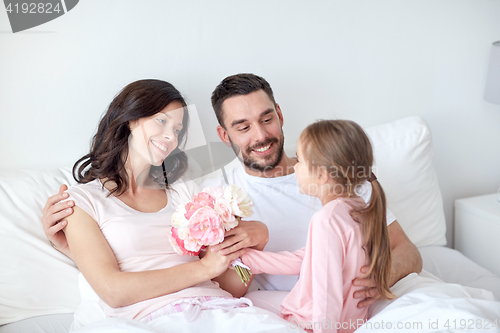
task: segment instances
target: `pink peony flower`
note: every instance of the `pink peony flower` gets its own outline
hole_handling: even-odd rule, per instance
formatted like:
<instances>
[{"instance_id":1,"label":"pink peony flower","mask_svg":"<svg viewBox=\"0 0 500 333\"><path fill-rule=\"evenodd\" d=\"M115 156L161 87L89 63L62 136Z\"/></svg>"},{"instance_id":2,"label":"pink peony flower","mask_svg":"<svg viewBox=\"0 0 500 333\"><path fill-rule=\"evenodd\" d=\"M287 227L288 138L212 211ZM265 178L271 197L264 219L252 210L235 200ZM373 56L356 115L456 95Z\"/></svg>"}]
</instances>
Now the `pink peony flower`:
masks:
<instances>
[{"instance_id":1,"label":"pink peony flower","mask_svg":"<svg viewBox=\"0 0 500 333\"><path fill-rule=\"evenodd\" d=\"M192 238L189 234L189 230L190 229L186 230L185 236L181 236L181 237L184 241L183 246L184 244L184 248L188 251L199 253L201 246L197 241L196 239Z\"/></svg>"},{"instance_id":2,"label":"pink peony flower","mask_svg":"<svg viewBox=\"0 0 500 333\"><path fill-rule=\"evenodd\" d=\"M218 198L223 198L224 194L224 191L221 185L218 186L213 188L214 187L207 187L202 190L202 192L208 193L216 202Z\"/></svg>"},{"instance_id":3,"label":"pink peony flower","mask_svg":"<svg viewBox=\"0 0 500 333\"><path fill-rule=\"evenodd\" d=\"M196 251L190 251L185 248L185 246L184 241L180 238L179 237L177 228L171 228L171 235L170 240L171 244L176 252L176 253L184 255L197 256L199 253L199 249L196 253Z\"/></svg>"},{"instance_id":4,"label":"pink peony flower","mask_svg":"<svg viewBox=\"0 0 500 333\"><path fill-rule=\"evenodd\" d=\"M189 221L189 227L188 232L190 240L196 241L200 245L214 245L223 241L224 237L224 230L220 216L217 213L213 208L203 207L194 212ZM190 250L189 244L185 243L186 249Z\"/></svg>"},{"instance_id":5,"label":"pink peony flower","mask_svg":"<svg viewBox=\"0 0 500 333\"><path fill-rule=\"evenodd\" d=\"M241 217L248 217L253 214L252 210L253 202L245 191L235 185L231 185L223 189L221 186L214 188L206 188L185 205L179 205L176 211L173 213L171 221L172 225L170 241L175 251L180 254L185 255L197 256L201 250L205 250L207 246L221 243L224 239L225 232L237 226ZM251 274L246 266L245 267L241 262L233 264L241 280L246 286Z\"/></svg>"},{"instance_id":6,"label":"pink peony flower","mask_svg":"<svg viewBox=\"0 0 500 333\"><path fill-rule=\"evenodd\" d=\"M214 208L214 200L208 193L200 192L199 194L194 197L193 201L190 202L185 205L186 215L185 213L185 218L189 220L194 213L199 209L203 207L207 207Z\"/></svg>"}]
</instances>

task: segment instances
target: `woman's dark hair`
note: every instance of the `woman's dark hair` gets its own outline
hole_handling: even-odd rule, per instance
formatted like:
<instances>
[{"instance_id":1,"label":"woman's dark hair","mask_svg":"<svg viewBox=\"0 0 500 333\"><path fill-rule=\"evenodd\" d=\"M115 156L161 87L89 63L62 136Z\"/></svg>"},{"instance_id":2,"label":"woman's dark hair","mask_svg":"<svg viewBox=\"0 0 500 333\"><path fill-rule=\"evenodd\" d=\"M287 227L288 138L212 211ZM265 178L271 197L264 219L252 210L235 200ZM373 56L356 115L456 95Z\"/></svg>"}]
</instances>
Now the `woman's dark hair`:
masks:
<instances>
[{"instance_id":1,"label":"woman's dark hair","mask_svg":"<svg viewBox=\"0 0 500 333\"><path fill-rule=\"evenodd\" d=\"M182 124L182 130L178 135L178 147L168 155L160 167L151 166L150 175L161 174L161 182L167 189L169 184L180 178L187 168L187 155L178 148L185 144L189 122L189 118L185 100L177 89L170 83L154 79L136 81L128 85L114 98L100 122L92 141L90 152L78 160L73 167L73 177L79 183L87 183L93 180L106 178L105 183L112 182L117 186L109 192L118 195L123 194L128 188L129 184L125 166L129 151L128 150L130 131L129 122L154 115L162 110L169 104L176 101L180 103L184 109Z\"/></svg>"}]
</instances>

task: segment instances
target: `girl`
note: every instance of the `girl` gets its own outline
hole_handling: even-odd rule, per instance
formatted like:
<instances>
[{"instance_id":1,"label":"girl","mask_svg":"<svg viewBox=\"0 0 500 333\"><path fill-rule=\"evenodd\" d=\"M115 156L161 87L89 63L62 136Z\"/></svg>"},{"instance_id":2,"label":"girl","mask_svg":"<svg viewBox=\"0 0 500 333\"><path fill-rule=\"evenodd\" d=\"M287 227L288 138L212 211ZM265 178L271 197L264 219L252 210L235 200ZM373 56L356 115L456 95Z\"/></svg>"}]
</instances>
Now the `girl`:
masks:
<instances>
[{"instance_id":1,"label":"girl","mask_svg":"<svg viewBox=\"0 0 500 333\"><path fill-rule=\"evenodd\" d=\"M357 290L351 283L363 265L371 265L368 274L376 280L378 292L386 299L393 298L388 286L391 258L389 240L386 223L386 204L384 192L372 171L373 155L370 141L360 126L352 121L340 120L323 120L310 125L302 132L297 145L297 163L295 167L295 175L302 193L319 198L324 206L311 219L305 247L292 253L288 252L269 253L248 249L242 258L244 263L248 265L253 273L300 275L298 282L282 303L281 316L296 326L315 332L330 331L351 332L363 324L367 317L367 308L358 308L352 294ZM369 206L355 193L367 179L373 186Z\"/></svg>"},{"instance_id":2,"label":"girl","mask_svg":"<svg viewBox=\"0 0 500 333\"><path fill-rule=\"evenodd\" d=\"M179 180L187 167L187 156L177 148L185 141L189 121L186 103L178 91L169 83L158 80L141 80L128 85L114 99L100 122L89 153L77 161L73 169L74 177L80 184L69 189L70 198L75 201L74 213L68 217L64 232L73 258L84 277L81 281L82 305L75 314L74 329L106 317L141 320L161 331L169 329L184 331L189 329L188 323L198 316L209 330L216 321L205 309L223 309L248 315L261 325L250 330L266 329L266 321L287 330L284 324L253 307L248 300L234 298L211 280L226 272L230 262L241 255L244 249L226 257L208 250L203 258L176 254L169 242L169 227L172 214L179 204L186 202L198 190L192 183ZM83 328L91 331L108 329L105 321Z\"/></svg>"}]
</instances>

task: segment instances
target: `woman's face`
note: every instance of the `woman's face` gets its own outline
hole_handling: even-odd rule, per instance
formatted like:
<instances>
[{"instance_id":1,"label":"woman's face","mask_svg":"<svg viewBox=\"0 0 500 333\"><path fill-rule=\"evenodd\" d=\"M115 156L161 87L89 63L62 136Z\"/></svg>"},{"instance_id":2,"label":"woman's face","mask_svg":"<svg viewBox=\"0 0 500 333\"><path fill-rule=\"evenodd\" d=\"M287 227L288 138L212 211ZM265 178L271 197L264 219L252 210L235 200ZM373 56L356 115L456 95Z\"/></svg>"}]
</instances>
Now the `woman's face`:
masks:
<instances>
[{"instance_id":1,"label":"woman's face","mask_svg":"<svg viewBox=\"0 0 500 333\"><path fill-rule=\"evenodd\" d=\"M140 159L141 163L158 166L162 164L163 160L178 146L178 136L183 128L182 124L184 111L181 102L174 101L166 106L165 108L153 116L130 122L131 135L129 141L129 154L133 164L135 159Z\"/></svg>"}]
</instances>

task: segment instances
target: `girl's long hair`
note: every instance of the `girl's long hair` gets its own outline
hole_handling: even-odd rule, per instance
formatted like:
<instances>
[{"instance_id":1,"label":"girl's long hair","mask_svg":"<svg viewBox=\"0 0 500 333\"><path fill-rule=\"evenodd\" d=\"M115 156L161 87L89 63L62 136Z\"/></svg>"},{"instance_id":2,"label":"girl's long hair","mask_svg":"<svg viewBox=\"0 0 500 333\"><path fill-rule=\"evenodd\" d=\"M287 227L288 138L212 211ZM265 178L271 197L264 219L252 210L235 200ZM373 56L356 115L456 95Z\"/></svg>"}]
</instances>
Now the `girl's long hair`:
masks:
<instances>
[{"instance_id":1,"label":"girl's long hair","mask_svg":"<svg viewBox=\"0 0 500 333\"><path fill-rule=\"evenodd\" d=\"M341 186L343 193L352 196L356 187L361 185L371 177L373 162L373 153L370 141L361 127L356 122L345 120L321 120L310 125L303 131L299 139L304 157L308 161L310 170L320 167L326 168L330 177ZM386 200L384 192L379 182L375 180L371 182L372 186L371 198L369 204L362 210L351 212L356 221L361 221L364 238L364 245L371 261L370 268L367 275L373 277L377 285L378 291L383 298L390 299L395 297L391 292L389 282L391 270L391 253L386 218Z\"/></svg>"},{"instance_id":2,"label":"girl's long hair","mask_svg":"<svg viewBox=\"0 0 500 333\"><path fill-rule=\"evenodd\" d=\"M181 177L187 168L187 155L178 148L185 144L189 118L185 100L177 89L170 83L154 79L136 81L126 86L113 100L99 123L97 131L92 140L90 152L78 160L73 167L73 177L79 183L87 183L95 179L106 178L105 183L111 182L117 185L109 192L116 195L123 194L128 188L129 182L125 166L129 151L128 143L130 134L129 122L154 115L162 110L169 104L175 101L179 102L183 107L184 111L182 122L183 126L182 130L178 135L178 147L168 155L160 167L152 166L150 173L155 179L159 179L162 184L168 189L170 184Z\"/></svg>"}]
</instances>

